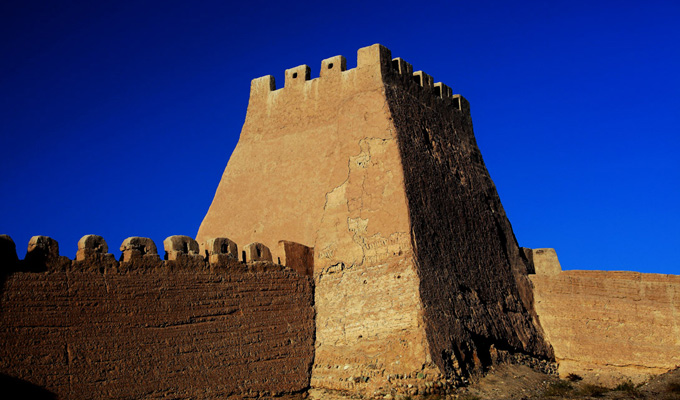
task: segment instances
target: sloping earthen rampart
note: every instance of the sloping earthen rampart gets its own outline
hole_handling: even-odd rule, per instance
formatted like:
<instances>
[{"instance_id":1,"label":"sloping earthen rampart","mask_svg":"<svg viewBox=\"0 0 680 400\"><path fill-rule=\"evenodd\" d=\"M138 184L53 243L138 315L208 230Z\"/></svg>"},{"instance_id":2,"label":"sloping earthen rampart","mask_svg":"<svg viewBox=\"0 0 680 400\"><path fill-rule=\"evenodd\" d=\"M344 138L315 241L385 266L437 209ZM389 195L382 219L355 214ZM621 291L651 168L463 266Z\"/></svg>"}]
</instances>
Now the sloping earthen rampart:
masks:
<instances>
[{"instance_id":1,"label":"sloping earthen rampart","mask_svg":"<svg viewBox=\"0 0 680 400\"><path fill-rule=\"evenodd\" d=\"M258 239L268 246L283 235L315 249L316 352L311 386L371 393L389 387L414 388L421 393L434 385L457 383L509 354L548 361L553 356L535 320L530 285L516 241L473 137L468 101L422 71L413 72L410 65L379 44L359 49L356 68L347 69L345 58L339 55L322 61L319 77L311 80L310 68L305 65L286 70L285 84L278 90L271 75L253 80L246 119L238 145L229 160L211 206L199 229L197 240L227 234L242 243ZM244 195L253 201L239 201Z\"/></svg>"},{"instance_id":2,"label":"sloping earthen rampart","mask_svg":"<svg viewBox=\"0 0 680 400\"><path fill-rule=\"evenodd\" d=\"M120 262L107 252L106 242L99 236L89 235L80 240L76 260L59 256L57 242L45 236L32 237L25 260L17 260L13 241L6 235L0 238L3 281L0 303L0 373L47 389L61 398L184 398L209 399L248 395L298 392L308 388L313 358L314 328L313 290L311 277L271 261L268 249L260 244L248 245L240 255L235 243L225 238L212 240L202 253L194 240L185 236L173 236L165 240L166 260L162 260L150 238L127 238L121 247L123 253ZM303 255L312 250L287 241L287 263L309 268Z\"/></svg>"},{"instance_id":3,"label":"sloping earthen rampart","mask_svg":"<svg viewBox=\"0 0 680 400\"><path fill-rule=\"evenodd\" d=\"M411 233L420 283L419 291L425 310L426 329L433 359L444 370L457 368L463 371L481 370L494 362L500 352L517 353L551 359L552 352L536 322L531 287L526 270L526 260L522 257L512 229L475 139L468 102L444 84L435 84L433 78L422 72L411 73L412 67L402 59L394 59L391 72L384 74L386 97L396 132L404 175L405 192L408 202Z\"/></svg>"},{"instance_id":4,"label":"sloping earthen rampart","mask_svg":"<svg viewBox=\"0 0 680 400\"><path fill-rule=\"evenodd\" d=\"M541 250L520 249L474 137L469 103L445 84L437 82L378 44L358 50L356 68L348 69L343 55L322 60L319 77L313 80L306 64L286 70L284 87L277 89L272 75L253 80L244 127L195 240L174 235L164 241L164 261L149 238L131 237L121 244L122 257L115 261L102 237L87 235L79 242L76 261L59 256L58 243L45 236L32 237L25 260L18 260L11 238L0 236L0 269L3 281L0 308L0 372L45 387L65 398L93 397L119 398L142 397L204 398L298 392L307 388L343 389L367 395L445 393L498 361L520 361L552 373L556 356L563 374L592 372L604 377L640 377L680 365L678 277L628 273L562 272L556 258ZM252 243L239 250L236 243Z\"/></svg>"},{"instance_id":5,"label":"sloping earthen rampart","mask_svg":"<svg viewBox=\"0 0 680 400\"><path fill-rule=\"evenodd\" d=\"M554 349L561 377L573 374L604 384L614 385L630 379L637 383L643 381L653 375L663 373L680 365L680 276L631 272L562 270L554 249L525 249L535 268L535 274L529 275L533 284L537 312L547 337Z\"/></svg>"}]
</instances>

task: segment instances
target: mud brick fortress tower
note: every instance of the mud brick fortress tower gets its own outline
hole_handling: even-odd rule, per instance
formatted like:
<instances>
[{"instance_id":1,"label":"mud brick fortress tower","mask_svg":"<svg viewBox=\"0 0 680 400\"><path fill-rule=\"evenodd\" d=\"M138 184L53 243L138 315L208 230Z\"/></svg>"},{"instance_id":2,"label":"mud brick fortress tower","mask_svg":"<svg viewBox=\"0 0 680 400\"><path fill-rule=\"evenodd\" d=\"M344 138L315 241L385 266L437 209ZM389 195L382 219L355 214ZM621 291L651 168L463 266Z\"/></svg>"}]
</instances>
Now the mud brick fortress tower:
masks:
<instances>
[{"instance_id":1,"label":"mud brick fortress tower","mask_svg":"<svg viewBox=\"0 0 680 400\"><path fill-rule=\"evenodd\" d=\"M597 381L638 380L680 365L680 277L633 273L562 271L553 250L520 248L475 141L468 102L449 88L378 45L359 49L356 68L348 70L342 55L321 61L320 78L310 79L310 68L305 65L286 70L284 88L277 89L272 75L253 80L245 125L196 238L173 236L164 241L165 260L161 260L154 243L147 238L129 238L121 245L121 261L113 259L103 238L88 234L79 243L76 261L59 256L57 242L43 235L32 238L25 260L18 260L11 237L0 237L3 284L0 313L0 373L41 386L65 398L117 398L250 396L301 392L310 387L353 391L365 394L444 392L498 362L522 362L550 372L558 365L560 374L578 373Z\"/></svg>"}]
</instances>

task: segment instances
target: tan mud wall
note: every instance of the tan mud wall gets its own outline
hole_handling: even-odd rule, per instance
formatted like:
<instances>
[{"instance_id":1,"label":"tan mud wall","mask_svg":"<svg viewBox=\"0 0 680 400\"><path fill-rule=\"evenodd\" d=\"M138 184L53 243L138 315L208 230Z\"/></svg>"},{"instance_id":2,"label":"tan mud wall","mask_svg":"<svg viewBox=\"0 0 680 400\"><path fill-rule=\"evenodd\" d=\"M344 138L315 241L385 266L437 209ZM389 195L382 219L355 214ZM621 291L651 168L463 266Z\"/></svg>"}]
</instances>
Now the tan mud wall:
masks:
<instances>
[{"instance_id":1,"label":"tan mud wall","mask_svg":"<svg viewBox=\"0 0 680 400\"><path fill-rule=\"evenodd\" d=\"M260 242L272 249L275 261L278 240L282 238L311 247L315 245L328 195L348 179L350 158L359 155L365 148L359 142L367 138L388 139L392 137L383 91L378 54L374 51L360 51L357 69L346 70L344 58L339 56L322 61L320 78L309 80L309 67L301 66L286 70L286 83L275 90L273 76L253 80L246 119L237 145L227 164L211 205L199 229L196 240L200 243L211 237L227 237L238 243ZM407 226L406 215L393 214L396 226ZM315 246L316 254L329 251Z\"/></svg>"},{"instance_id":2,"label":"tan mud wall","mask_svg":"<svg viewBox=\"0 0 680 400\"><path fill-rule=\"evenodd\" d=\"M680 365L680 276L626 272L582 271L562 271L555 274L541 274L537 265L537 275L530 275L533 284L536 307L542 327L555 351L561 377L574 373L605 384L616 384L627 379L639 382L655 374L659 374Z\"/></svg>"},{"instance_id":3,"label":"tan mud wall","mask_svg":"<svg viewBox=\"0 0 680 400\"><path fill-rule=\"evenodd\" d=\"M468 109L461 110L462 99L452 97L449 88L439 85L439 96L428 76L401 69L386 48L376 45L359 49L357 68L345 71L343 56L322 60L319 78L309 80L309 66L287 69L284 88L276 89L271 76L253 80L247 116L238 144L226 168L210 208L198 232L197 241L221 235L241 243L257 240L271 247L281 237L315 248L316 353L311 386L371 393L388 387L427 393L434 383L460 378L500 357L498 351L550 358L551 352L533 321L531 289L512 231L474 141ZM422 143L424 129L448 148L443 152L431 152L432 143ZM460 183L461 171L468 183Z\"/></svg>"},{"instance_id":4,"label":"tan mud wall","mask_svg":"<svg viewBox=\"0 0 680 400\"><path fill-rule=\"evenodd\" d=\"M199 270L174 270L159 268L107 273L81 271L13 273L6 277L0 302L0 372L44 387L65 399L88 398L180 398L211 399L235 393L297 391L308 387L313 356L314 325L313 294L310 277L301 277L291 270L254 272Z\"/></svg>"},{"instance_id":5,"label":"tan mud wall","mask_svg":"<svg viewBox=\"0 0 680 400\"><path fill-rule=\"evenodd\" d=\"M361 150L349 159L347 180L328 194L316 244L321 249L315 261L316 273L317 339L316 358L311 386L372 392L376 387L391 385L406 387L424 383L416 377L425 373L437 374L430 362L428 346L423 329L421 300L418 291L419 279L416 273L408 230L407 211L396 139L365 138L359 142Z\"/></svg>"},{"instance_id":6,"label":"tan mud wall","mask_svg":"<svg viewBox=\"0 0 680 400\"><path fill-rule=\"evenodd\" d=\"M285 86L274 91L271 76L253 80L248 111L239 142L226 168L212 204L198 232L197 241L213 236L225 236L241 243L257 240L272 248L281 236L315 248L315 260L317 343L311 386L366 391L386 385L390 376L410 376L398 379L405 387L422 372L429 356L423 327L417 275L413 264L407 206L395 132L386 103L382 75L390 65L389 51L377 45L358 50L358 67L346 71L344 57L338 56L322 61L319 79L308 80L308 66L287 69Z\"/></svg>"}]
</instances>

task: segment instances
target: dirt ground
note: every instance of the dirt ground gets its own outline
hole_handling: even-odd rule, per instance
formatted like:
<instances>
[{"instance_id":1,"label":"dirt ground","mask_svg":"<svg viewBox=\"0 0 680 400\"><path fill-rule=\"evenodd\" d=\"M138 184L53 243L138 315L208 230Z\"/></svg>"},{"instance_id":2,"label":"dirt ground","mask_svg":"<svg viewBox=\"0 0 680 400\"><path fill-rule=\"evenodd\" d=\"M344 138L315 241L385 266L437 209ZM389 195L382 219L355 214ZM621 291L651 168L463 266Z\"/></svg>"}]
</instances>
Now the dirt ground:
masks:
<instances>
[{"instance_id":1,"label":"dirt ground","mask_svg":"<svg viewBox=\"0 0 680 400\"><path fill-rule=\"evenodd\" d=\"M447 395L407 396L403 395L385 395L382 399L405 400L545 400L561 400L565 399L578 400L594 399L615 400L631 399L652 400L680 400L680 368L656 377L640 385L624 382L616 387L603 387L584 383L580 381L561 380L556 377L537 372L526 366L520 365L503 365L495 368L486 375L467 387L458 389L457 394ZM347 393L330 392L311 389L305 397L315 400L332 400L361 399L362 397Z\"/></svg>"},{"instance_id":2,"label":"dirt ground","mask_svg":"<svg viewBox=\"0 0 680 400\"><path fill-rule=\"evenodd\" d=\"M604 387L585 383L578 381L561 380L555 377L539 373L525 366L501 366L467 388L460 389L458 395L450 398L462 400L527 400L550 399L560 400L565 399L605 399L680 400L680 369L676 369L665 374L656 377L640 385L635 385L629 382L623 382L615 387Z\"/></svg>"}]
</instances>

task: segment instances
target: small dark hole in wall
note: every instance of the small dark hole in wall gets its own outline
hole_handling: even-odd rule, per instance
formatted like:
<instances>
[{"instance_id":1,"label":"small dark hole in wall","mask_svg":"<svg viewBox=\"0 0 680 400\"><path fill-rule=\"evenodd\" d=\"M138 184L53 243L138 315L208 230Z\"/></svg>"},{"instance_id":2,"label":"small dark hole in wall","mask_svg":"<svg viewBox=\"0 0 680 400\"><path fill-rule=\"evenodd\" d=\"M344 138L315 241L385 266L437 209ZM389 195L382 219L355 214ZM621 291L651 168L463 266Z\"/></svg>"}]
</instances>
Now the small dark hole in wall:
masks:
<instances>
[{"instance_id":1,"label":"small dark hole in wall","mask_svg":"<svg viewBox=\"0 0 680 400\"><path fill-rule=\"evenodd\" d=\"M277 257L277 262L280 266L281 265L281 261L280 257Z\"/></svg>"},{"instance_id":2,"label":"small dark hole in wall","mask_svg":"<svg viewBox=\"0 0 680 400\"><path fill-rule=\"evenodd\" d=\"M294 72L292 76L294 79L297 78L298 75L296 71L295 74Z\"/></svg>"},{"instance_id":3,"label":"small dark hole in wall","mask_svg":"<svg viewBox=\"0 0 680 400\"><path fill-rule=\"evenodd\" d=\"M363 284L367 284L367 281L365 280L364 279Z\"/></svg>"},{"instance_id":4,"label":"small dark hole in wall","mask_svg":"<svg viewBox=\"0 0 680 400\"><path fill-rule=\"evenodd\" d=\"M328 65L328 69L332 69L333 67L333 63L329 63Z\"/></svg>"},{"instance_id":5,"label":"small dark hole in wall","mask_svg":"<svg viewBox=\"0 0 680 400\"><path fill-rule=\"evenodd\" d=\"M363 336L361 335L359 335L358 338L359 339L363 338Z\"/></svg>"},{"instance_id":6,"label":"small dark hole in wall","mask_svg":"<svg viewBox=\"0 0 680 400\"><path fill-rule=\"evenodd\" d=\"M441 91L441 87L434 87L434 92L436 96L441 97L442 97Z\"/></svg>"},{"instance_id":7,"label":"small dark hole in wall","mask_svg":"<svg viewBox=\"0 0 680 400\"><path fill-rule=\"evenodd\" d=\"M227 243L222 243L220 249L220 253L224 254L228 253L228 247Z\"/></svg>"},{"instance_id":8,"label":"small dark hole in wall","mask_svg":"<svg viewBox=\"0 0 680 400\"><path fill-rule=\"evenodd\" d=\"M140 251L141 255L143 255L147 254L147 251L146 246L140 246Z\"/></svg>"},{"instance_id":9,"label":"small dark hole in wall","mask_svg":"<svg viewBox=\"0 0 680 400\"><path fill-rule=\"evenodd\" d=\"M256 253L258 258L260 258L262 255L261 249L258 247L256 247Z\"/></svg>"},{"instance_id":10,"label":"small dark hole in wall","mask_svg":"<svg viewBox=\"0 0 680 400\"><path fill-rule=\"evenodd\" d=\"M402 277L399 275L398 274L396 278L399 279Z\"/></svg>"},{"instance_id":11,"label":"small dark hole in wall","mask_svg":"<svg viewBox=\"0 0 680 400\"><path fill-rule=\"evenodd\" d=\"M246 260L246 251L244 251L246 250L242 251L242 260L245 264Z\"/></svg>"},{"instance_id":12,"label":"small dark hole in wall","mask_svg":"<svg viewBox=\"0 0 680 400\"><path fill-rule=\"evenodd\" d=\"M183 253L187 253L188 255L188 242L187 244L186 242L182 244L182 249Z\"/></svg>"}]
</instances>

